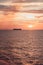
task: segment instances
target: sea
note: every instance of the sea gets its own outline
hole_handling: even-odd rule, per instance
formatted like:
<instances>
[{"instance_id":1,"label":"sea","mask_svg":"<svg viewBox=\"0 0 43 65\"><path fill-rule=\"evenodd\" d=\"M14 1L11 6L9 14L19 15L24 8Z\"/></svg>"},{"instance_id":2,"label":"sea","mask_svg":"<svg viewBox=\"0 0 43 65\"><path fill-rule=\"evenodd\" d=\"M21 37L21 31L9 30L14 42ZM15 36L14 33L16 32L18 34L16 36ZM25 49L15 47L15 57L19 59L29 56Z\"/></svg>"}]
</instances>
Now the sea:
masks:
<instances>
[{"instance_id":1,"label":"sea","mask_svg":"<svg viewBox=\"0 0 43 65\"><path fill-rule=\"evenodd\" d=\"M43 65L43 30L0 30L0 65Z\"/></svg>"}]
</instances>

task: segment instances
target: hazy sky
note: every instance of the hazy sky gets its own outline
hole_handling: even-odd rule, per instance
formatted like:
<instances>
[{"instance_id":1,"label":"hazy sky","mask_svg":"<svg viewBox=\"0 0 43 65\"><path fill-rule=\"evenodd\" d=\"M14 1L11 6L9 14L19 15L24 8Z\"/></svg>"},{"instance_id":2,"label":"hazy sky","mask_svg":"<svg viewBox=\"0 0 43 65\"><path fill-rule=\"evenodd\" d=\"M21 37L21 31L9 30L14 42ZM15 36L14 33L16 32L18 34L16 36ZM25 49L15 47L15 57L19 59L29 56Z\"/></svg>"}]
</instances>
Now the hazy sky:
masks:
<instances>
[{"instance_id":1,"label":"hazy sky","mask_svg":"<svg viewBox=\"0 0 43 65\"><path fill-rule=\"evenodd\" d=\"M43 0L0 0L0 29L11 29L16 28L29 29L33 29L31 30L36 29L43 29Z\"/></svg>"}]
</instances>

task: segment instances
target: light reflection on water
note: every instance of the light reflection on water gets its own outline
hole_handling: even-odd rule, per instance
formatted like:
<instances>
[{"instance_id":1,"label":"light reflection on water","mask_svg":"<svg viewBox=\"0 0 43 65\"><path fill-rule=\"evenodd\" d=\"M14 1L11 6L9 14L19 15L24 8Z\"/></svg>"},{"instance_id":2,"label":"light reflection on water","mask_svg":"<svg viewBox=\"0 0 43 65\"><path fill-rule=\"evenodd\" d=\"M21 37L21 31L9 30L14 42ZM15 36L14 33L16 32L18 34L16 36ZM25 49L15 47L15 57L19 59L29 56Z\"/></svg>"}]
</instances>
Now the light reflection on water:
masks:
<instances>
[{"instance_id":1,"label":"light reflection on water","mask_svg":"<svg viewBox=\"0 0 43 65\"><path fill-rule=\"evenodd\" d=\"M43 65L43 31L0 31L0 65Z\"/></svg>"}]
</instances>

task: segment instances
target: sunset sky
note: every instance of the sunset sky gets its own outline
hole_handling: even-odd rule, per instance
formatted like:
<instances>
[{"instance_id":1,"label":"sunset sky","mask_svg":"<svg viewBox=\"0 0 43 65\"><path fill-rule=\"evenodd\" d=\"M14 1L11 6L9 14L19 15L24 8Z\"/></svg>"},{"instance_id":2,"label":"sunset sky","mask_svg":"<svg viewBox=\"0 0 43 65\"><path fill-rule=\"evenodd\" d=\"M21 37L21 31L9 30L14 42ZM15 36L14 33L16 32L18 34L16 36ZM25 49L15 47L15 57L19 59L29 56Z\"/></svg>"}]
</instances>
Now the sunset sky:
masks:
<instances>
[{"instance_id":1,"label":"sunset sky","mask_svg":"<svg viewBox=\"0 0 43 65\"><path fill-rule=\"evenodd\" d=\"M38 30L43 29L43 0L0 0L0 30L6 29L5 30L7 29L20 28L27 30L35 30L40 29Z\"/></svg>"}]
</instances>

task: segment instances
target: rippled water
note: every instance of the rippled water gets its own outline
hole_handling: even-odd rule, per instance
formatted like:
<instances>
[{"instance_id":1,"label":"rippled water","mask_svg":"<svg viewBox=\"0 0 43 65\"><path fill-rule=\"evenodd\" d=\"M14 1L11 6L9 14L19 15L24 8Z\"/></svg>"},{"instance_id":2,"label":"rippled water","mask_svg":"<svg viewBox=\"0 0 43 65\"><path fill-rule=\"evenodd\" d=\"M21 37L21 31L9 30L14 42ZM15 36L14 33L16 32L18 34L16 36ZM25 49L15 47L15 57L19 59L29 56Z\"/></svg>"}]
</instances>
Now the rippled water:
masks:
<instances>
[{"instance_id":1,"label":"rippled water","mask_svg":"<svg viewBox=\"0 0 43 65\"><path fill-rule=\"evenodd\" d=\"M0 31L0 65L43 65L43 31Z\"/></svg>"}]
</instances>

